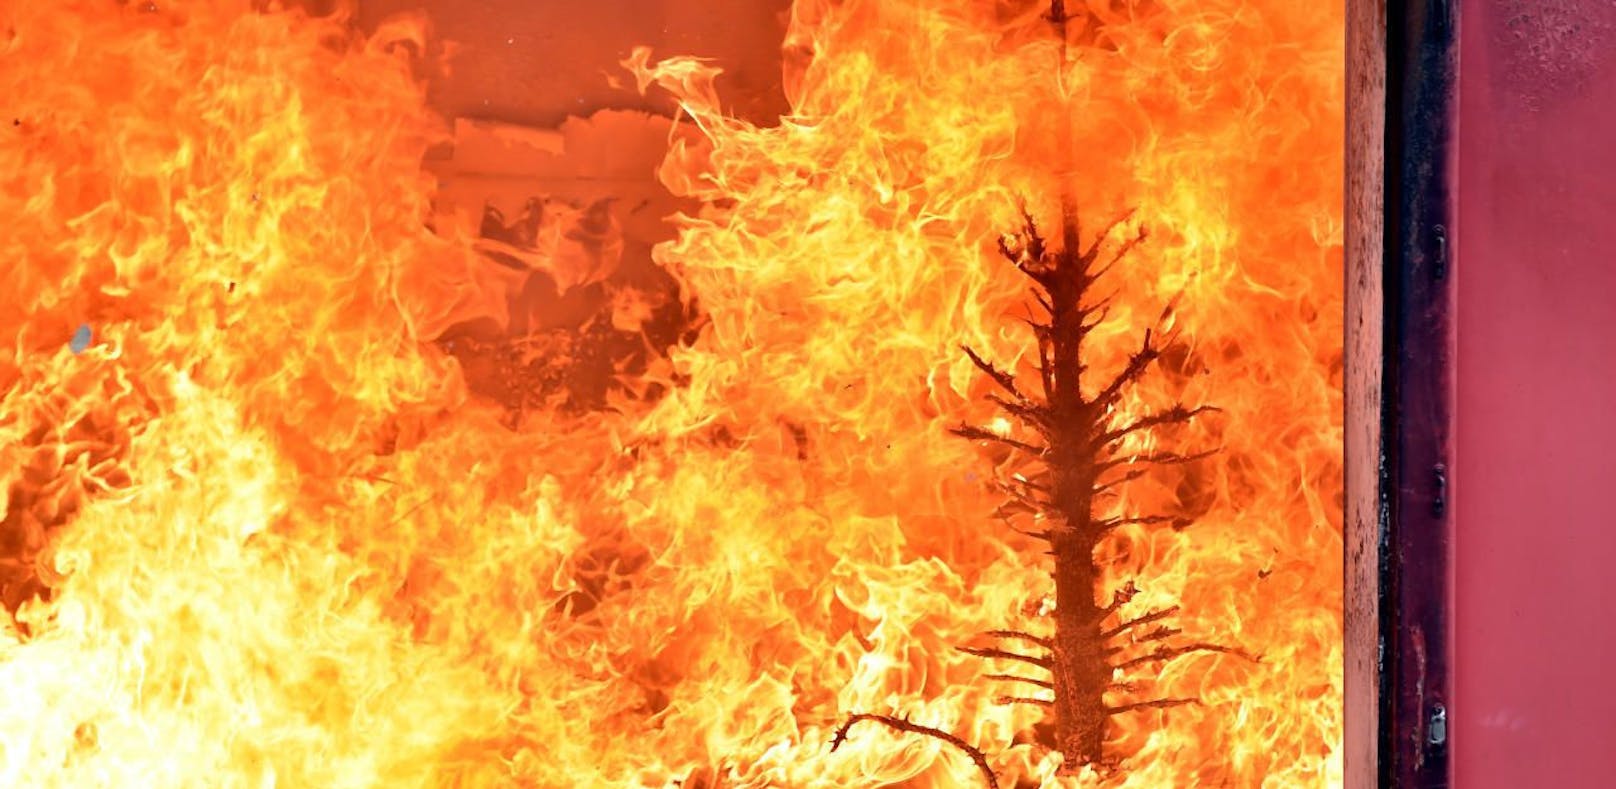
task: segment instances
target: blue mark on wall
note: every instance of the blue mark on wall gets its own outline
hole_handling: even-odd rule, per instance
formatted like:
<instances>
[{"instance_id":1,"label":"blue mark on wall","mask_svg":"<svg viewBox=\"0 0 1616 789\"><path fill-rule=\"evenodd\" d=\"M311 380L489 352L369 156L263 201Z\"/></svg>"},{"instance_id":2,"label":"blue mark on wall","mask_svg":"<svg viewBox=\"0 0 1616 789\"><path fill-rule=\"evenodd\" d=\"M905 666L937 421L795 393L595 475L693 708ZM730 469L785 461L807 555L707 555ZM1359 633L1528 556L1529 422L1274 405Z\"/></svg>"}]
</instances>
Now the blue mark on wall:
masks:
<instances>
[{"instance_id":1,"label":"blue mark on wall","mask_svg":"<svg viewBox=\"0 0 1616 789\"><path fill-rule=\"evenodd\" d=\"M89 347L93 338L92 330L89 324L82 324L75 331L70 340L69 345L70 350L76 355L81 353Z\"/></svg>"}]
</instances>

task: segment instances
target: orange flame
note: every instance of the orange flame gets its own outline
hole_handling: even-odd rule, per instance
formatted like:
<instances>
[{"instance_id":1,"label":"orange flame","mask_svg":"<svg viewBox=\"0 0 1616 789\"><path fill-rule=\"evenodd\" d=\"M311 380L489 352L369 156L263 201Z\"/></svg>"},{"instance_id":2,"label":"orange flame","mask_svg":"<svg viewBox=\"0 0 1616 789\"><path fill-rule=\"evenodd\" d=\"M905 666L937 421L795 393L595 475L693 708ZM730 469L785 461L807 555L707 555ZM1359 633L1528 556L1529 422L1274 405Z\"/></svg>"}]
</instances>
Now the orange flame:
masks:
<instances>
[{"instance_id":1,"label":"orange flame","mask_svg":"<svg viewBox=\"0 0 1616 789\"><path fill-rule=\"evenodd\" d=\"M503 309L460 287L474 258L469 240L425 227L433 189L420 157L441 133L409 71L425 31L403 22L360 42L337 21L254 11L244 2L133 4L77 0L0 8L0 89L15 120L0 138L4 311L0 313L0 582L31 597L0 630L0 786L746 786L973 785L974 767L937 744L864 728L833 754L829 735L850 712L900 712L981 745L1003 774L1055 786L1321 785L1341 782L1341 224L1343 7L1272 0L1088 3L1105 26L1081 32L1081 53L1063 67L1034 1L799 0L788 40L793 115L766 129L724 116L706 64L631 58L642 86L672 89L705 142L677 138L660 173L667 185L706 204L659 253L712 320L657 376L678 382L661 401L588 416L544 415L508 430L430 340L456 319ZM1116 580L1138 578L1141 605L1182 602L1186 628L1263 654L1260 666L1196 655L1167 666L1166 689L1206 703L1119 720L1114 743L1131 756L1118 774L1055 778L1056 757L1016 741L1038 713L996 705L988 667L952 647L1047 605L1049 582L1034 549L992 518L991 460L945 427L994 417L960 344L1004 360L1026 356L1021 285L992 250L1023 198L1045 216L1062 179L1073 179L1091 226L1130 207L1153 240L1109 278L1118 302L1090 365L1114 366L1167 304L1175 336L1170 374L1148 378L1135 406L1167 399L1216 403L1224 413L1190 437L1225 447L1201 469L1139 481L1128 505L1199 514L1189 532L1127 531L1106 548ZM1075 172L1060 172L1054 114L1071 113ZM79 353L68 342L87 323L94 337Z\"/></svg>"}]
</instances>

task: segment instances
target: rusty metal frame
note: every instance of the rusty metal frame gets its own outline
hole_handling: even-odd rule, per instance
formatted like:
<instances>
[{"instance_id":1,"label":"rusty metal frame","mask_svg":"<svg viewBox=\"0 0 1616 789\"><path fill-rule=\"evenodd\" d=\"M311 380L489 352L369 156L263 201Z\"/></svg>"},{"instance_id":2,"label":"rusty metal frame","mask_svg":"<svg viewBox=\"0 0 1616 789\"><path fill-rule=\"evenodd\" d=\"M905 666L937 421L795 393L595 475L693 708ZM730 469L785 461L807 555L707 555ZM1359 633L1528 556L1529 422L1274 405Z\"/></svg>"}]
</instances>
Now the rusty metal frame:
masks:
<instances>
[{"instance_id":1,"label":"rusty metal frame","mask_svg":"<svg viewBox=\"0 0 1616 789\"><path fill-rule=\"evenodd\" d=\"M1451 233L1455 214L1458 0L1411 0L1388 4L1384 298L1381 443L1380 590L1379 785L1423 789L1449 786L1447 706L1451 697L1452 515L1448 492L1451 483L1455 362Z\"/></svg>"}]
</instances>

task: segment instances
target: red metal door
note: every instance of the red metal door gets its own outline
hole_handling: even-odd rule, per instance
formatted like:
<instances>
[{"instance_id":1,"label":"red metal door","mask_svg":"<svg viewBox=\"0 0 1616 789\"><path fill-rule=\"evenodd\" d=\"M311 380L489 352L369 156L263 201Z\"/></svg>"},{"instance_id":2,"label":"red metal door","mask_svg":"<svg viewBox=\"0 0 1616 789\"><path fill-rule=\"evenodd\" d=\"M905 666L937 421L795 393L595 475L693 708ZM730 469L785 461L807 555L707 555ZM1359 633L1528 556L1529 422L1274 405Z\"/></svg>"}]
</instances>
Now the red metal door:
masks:
<instances>
[{"instance_id":1,"label":"red metal door","mask_svg":"<svg viewBox=\"0 0 1616 789\"><path fill-rule=\"evenodd\" d=\"M1450 712L1454 785L1463 789L1616 786L1616 627L1608 608L1616 603L1616 114L1616 5L1606 0L1482 0L1460 4L1457 237L1457 375L1454 552L1454 697Z\"/></svg>"}]
</instances>

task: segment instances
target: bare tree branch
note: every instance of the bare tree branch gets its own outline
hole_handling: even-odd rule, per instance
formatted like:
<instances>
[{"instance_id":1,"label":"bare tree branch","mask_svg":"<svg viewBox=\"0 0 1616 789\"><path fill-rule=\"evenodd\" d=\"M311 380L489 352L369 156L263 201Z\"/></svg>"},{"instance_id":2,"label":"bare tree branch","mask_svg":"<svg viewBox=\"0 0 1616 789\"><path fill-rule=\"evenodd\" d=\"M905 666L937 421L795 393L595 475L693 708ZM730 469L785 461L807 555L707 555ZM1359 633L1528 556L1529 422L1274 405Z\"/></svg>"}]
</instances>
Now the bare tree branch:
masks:
<instances>
[{"instance_id":1,"label":"bare tree branch","mask_svg":"<svg viewBox=\"0 0 1616 789\"><path fill-rule=\"evenodd\" d=\"M984 678L992 680L1030 684L1044 689L1054 691L1053 683L1048 681L1034 678L1015 675L1003 674L987 674Z\"/></svg>"},{"instance_id":2,"label":"bare tree branch","mask_svg":"<svg viewBox=\"0 0 1616 789\"><path fill-rule=\"evenodd\" d=\"M995 365L978 355L971 347L962 345L961 348L974 365L1007 392L1021 402L1026 402L1027 398L1022 393L1016 383L1014 375L998 369Z\"/></svg>"},{"instance_id":3,"label":"bare tree branch","mask_svg":"<svg viewBox=\"0 0 1616 789\"><path fill-rule=\"evenodd\" d=\"M1097 497L1103 494L1111 494L1114 490L1142 477L1149 473L1149 468L1138 468L1130 470L1121 476L1109 482L1098 485L1093 489Z\"/></svg>"},{"instance_id":4,"label":"bare tree branch","mask_svg":"<svg viewBox=\"0 0 1616 789\"><path fill-rule=\"evenodd\" d=\"M1107 708L1107 715L1116 715L1144 709L1164 709L1182 706L1199 704L1201 700L1193 698L1163 698L1126 704Z\"/></svg>"},{"instance_id":5,"label":"bare tree branch","mask_svg":"<svg viewBox=\"0 0 1616 789\"><path fill-rule=\"evenodd\" d=\"M1045 648L1053 648L1053 641L1049 638L1037 636L1023 631L1005 630L995 630L984 633L985 636L1004 639L1020 640L1030 642Z\"/></svg>"},{"instance_id":6,"label":"bare tree branch","mask_svg":"<svg viewBox=\"0 0 1616 789\"><path fill-rule=\"evenodd\" d=\"M1131 629L1163 619L1176 613L1180 610L1180 606L1175 605L1170 607L1153 611L1141 616L1120 623L1112 628L1101 633L1101 640L1109 640Z\"/></svg>"},{"instance_id":7,"label":"bare tree branch","mask_svg":"<svg viewBox=\"0 0 1616 789\"><path fill-rule=\"evenodd\" d=\"M1181 629L1163 625L1142 636L1132 639L1132 645L1139 645L1152 642L1159 641L1179 635L1183 632Z\"/></svg>"},{"instance_id":8,"label":"bare tree branch","mask_svg":"<svg viewBox=\"0 0 1616 789\"><path fill-rule=\"evenodd\" d=\"M1215 653L1232 655L1253 662L1261 662L1259 657L1240 649L1212 643L1198 642L1174 647L1161 646L1150 653L1115 664L1113 668L1120 671L1141 665L1158 662L1163 662L1194 653Z\"/></svg>"},{"instance_id":9,"label":"bare tree branch","mask_svg":"<svg viewBox=\"0 0 1616 789\"><path fill-rule=\"evenodd\" d=\"M1022 474L1018 473L1012 475L1010 479L1017 484L1043 493L1047 493L1051 490L1048 485L1038 482L1032 480Z\"/></svg>"},{"instance_id":10,"label":"bare tree branch","mask_svg":"<svg viewBox=\"0 0 1616 789\"><path fill-rule=\"evenodd\" d=\"M1115 592L1111 603L1101 611L1103 615L1108 616L1114 613L1133 599L1139 592L1137 586L1130 580L1125 586Z\"/></svg>"},{"instance_id":11,"label":"bare tree branch","mask_svg":"<svg viewBox=\"0 0 1616 789\"><path fill-rule=\"evenodd\" d=\"M1052 419L1046 408L1029 401L1018 402L1007 400L997 395L989 395L988 399L1000 406L1002 410L1039 430L1040 433L1046 433L1052 425Z\"/></svg>"},{"instance_id":12,"label":"bare tree branch","mask_svg":"<svg viewBox=\"0 0 1616 789\"><path fill-rule=\"evenodd\" d=\"M1005 504L1015 503L1020 505L1025 512L1033 514L1044 512L1048 505L1047 501L1041 498L1034 492L1024 492L1008 486L994 486L1012 499Z\"/></svg>"},{"instance_id":13,"label":"bare tree branch","mask_svg":"<svg viewBox=\"0 0 1616 789\"><path fill-rule=\"evenodd\" d=\"M937 728L914 723L905 717L866 713L859 713L851 716L837 729L833 737L830 750L834 752L847 740L850 729L859 722L867 721L879 723L902 732L935 738L955 747L970 757L982 774L989 789L998 789L998 779L982 751L956 735Z\"/></svg>"},{"instance_id":14,"label":"bare tree branch","mask_svg":"<svg viewBox=\"0 0 1616 789\"><path fill-rule=\"evenodd\" d=\"M1053 315L1054 307L1046 295L1037 289L1033 289L1031 293L1037 304L1041 306L1048 315Z\"/></svg>"},{"instance_id":15,"label":"bare tree branch","mask_svg":"<svg viewBox=\"0 0 1616 789\"><path fill-rule=\"evenodd\" d=\"M1116 401L1125 387L1139 378L1143 373L1159 356L1159 351L1151 344L1152 330L1146 329L1141 349L1129 357L1129 362L1090 403L1101 410Z\"/></svg>"},{"instance_id":16,"label":"bare tree branch","mask_svg":"<svg viewBox=\"0 0 1616 789\"><path fill-rule=\"evenodd\" d=\"M1095 522L1096 528L1106 531L1128 525L1149 525L1170 524L1175 528L1183 528L1192 523L1191 519L1161 515L1147 516L1123 517L1103 519Z\"/></svg>"},{"instance_id":17,"label":"bare tree branch","mask_svg":"<svg viewBox=\"0 0 1616 789\"><path fill-rule=\"evenodd\" d=\"M950 430L956 435L971 440L979 440L1000 443L1036 457L1042 456L1048 449L1003 436L991 430L967 424L963 424Z\"/></svg>"},{"instance_id":18,"label":"bare tree branch","mask_svg":"<svg viewBox=\"0 0 1616 789\"><path fill-rule=\"evenodd\" d=\"M1081 259L1086 265L1096 259L1102 246L1112 233L1135 215L1137 209L1131 208L1109 222L1094 238L1091 244L1082 254Z\"/></svg>"},{"instance_id":19,"label":"bare tree branch","mask_svg":"<svg viewBox=\"0 0 1616 789\"><path fill-rule=\"evenodd\" d=\"M1187 423L1200 414L1218 411L1215 407L1205 405L1194 408L1189 408L1182 405L1177 405L1167 410L1144 416L1128 424L1109 430L1097 437L1094 443L1097 448L1109 446L1128 435L1166 425Z\"/></svg>"},{"instance_id":20,"label":"bare tree branch","mask_svg":"<svg viewBox=\"0 0 1616 789\"><path fill-rule=\"evenodd\" d=\"M967 647L955 647L959 651L979 657L994 659L1002 659L1023 662L1048 670L1052 664L1051 659L1047 656L1034 656L1011 652L1006 650L991 648Z\"/></svg>"},{"instance_id":21,"label":"bare tree branch","mask_svg":"<svg viewBox=\"0 0 1616 789\"><path fill-rule=\"evenodd\" d=\"M1115 253L1109 261L1093 273L1093 278L1098 279L1104 276L1122 259L1131 252L1134 248L1148 240L1148 230L1141 225L1139 232L1131 239L1120 245Z\"/></svg>"},{"instance_id":22,"label":"bare tree branch","mask_svg":"<svg viewBox=\"0 0 1616 789\"><path fill-rule=\"evenodd\" d=\"M1039 368L1042 390L1047 399L1054 390L1053 369L1051 357L1051 340L1043 336L1037 336L1035 331L1035 339L1039 356Z\"/></svg>"},{"instance_id":23,"label":"bare tree branch","mask_svg":"<svg viewBox=\"0 0 1616 789\"><path fill-rule=\"evenodd\" d=\"M1023 697L1004 695L995 697L995 703L1001 705L1025 704L1046 707L1052 707L1054 703L1053 700L1030 697Z\"/></svg>"},{"instance_id":24,"label":"bare tree branch","mask_svg":"<svg viewBox=\"0 0 1616 789\"><path fill-rule=\"evenodd\" d=\"M1171 452L1156 452L1137 455L1117 457L1096 465L1097 473L1103 473L1113 468L1136 465L1182 465L1200 461L1218 454L1218 448L1195 453L1187 454Z\"/></svg>"}]
</instances>

